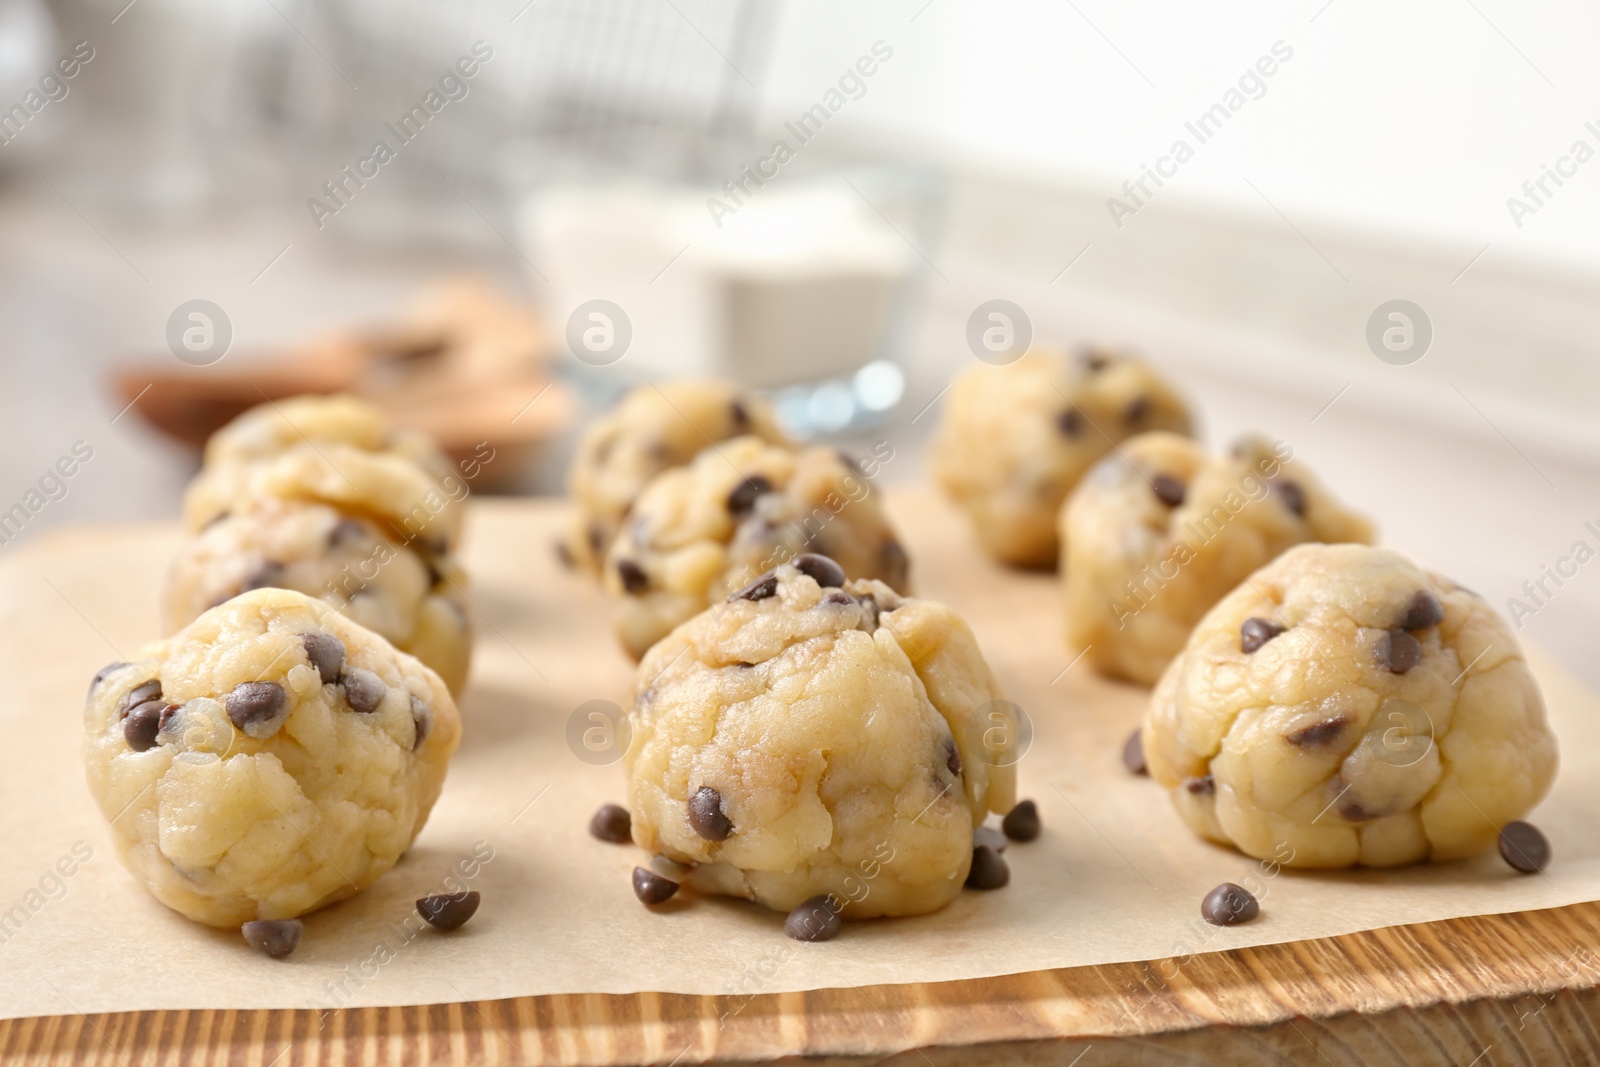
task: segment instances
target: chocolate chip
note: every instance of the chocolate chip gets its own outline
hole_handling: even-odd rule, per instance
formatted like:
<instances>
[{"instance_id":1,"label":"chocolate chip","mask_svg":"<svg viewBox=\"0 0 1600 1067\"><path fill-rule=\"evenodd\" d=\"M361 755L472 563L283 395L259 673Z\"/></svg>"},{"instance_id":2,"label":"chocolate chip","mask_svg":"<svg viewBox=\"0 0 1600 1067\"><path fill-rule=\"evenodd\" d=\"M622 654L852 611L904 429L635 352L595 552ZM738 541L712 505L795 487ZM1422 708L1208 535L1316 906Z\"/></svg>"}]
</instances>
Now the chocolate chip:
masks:
<instances>
[{"instance_id":1,"label":"chocolate chip","mask_svg":"<svg viewBox=\"0 0 1600 1067\"><path fill-rule=\"evenodd\" d=\"M605 804L596 811L589 824L589 833L598 840L619 844L631 843L631 815L625 808L614 804Z\"/></svg>"},{"instance_id":2,"label":"chocolate chip","mask_svg":"<svg viewBox=\"0 0 1600 1067\"><path fill-rule=\"evenodd\" d=\"M285 567L281 562L266 560L254 568L245 580L242 591L249 591L269 587L277 587L282 583L285 573Z\"/></svg>"},{"instance_id":3,"label":"chocolate chip","mask_svg":"<svg viewBox=\"0 0 1600 1067\"><path fill-rule=\"evenodd\" d=\"M983 890L999 889L1009 883L1009 869L1005 861L997 851L985 845L978 845L973 851L971 866L965 882L965 887Z\"/></svg>"},{"instance_id":4,"label":"chocolate chip","mask_svg":"<svg viewBox=\"0 0 1600 1067\"><path fill-rule=\"evenodd\" d=\"M1006 837L1021 842L1033 841L1041 834L1042 824L1035 802L1029 799L1019 801L1002 819L1002 829Z\"/></svg>"},{"instance_id":5,"label":"chocolate chip","mask_svg":"<svg viewBox=\"0 0 1600 1067\"><path fill-rule=\"evenodd\" d=\"M365 538L367 534L366 529L360 521L349 518L343 518L331 528L327 536L327 540L330 547L336 547L347 541Z\"/></svg>"},{"instance_id":6,"label":"chocolate chip","mask_svg":"<svg viewBox=\"0 0 1600 1067\"><path fill-rule=\"evenodd\" d=\"M861 468L860 463L857 458L847 451L839 448L836 453L842 464L854 471L860 472Z\"/></svg>"},{"instance_id":7,"label":"chocolate chip","mask_svg":"<svg viewBox=\"0 0 1600 1067\"><path fill-rule=\"evenodd\" d=\"M424 743L431 732L432 720L431 710L427 702L413 694L410 695L412 716L414 725L414 739L412 745L412 751L418 750Z\"/></svg>"},{"instance_id":8,"label":"chocolate chip","mask_svg":"<svg viewBox=\"0 0 1600 1067\"><path fill-rule=\"evenodd\" d=\"M662 876L646 868L635 866L632 875L632 884L636 897L646 905L655 905L663 903L673 897L680 887L680 883Z\"/></svg>"},{"instance_id":9,"label":"chocolate chip","mask_svg":"<svg viewBox=\"0 0 1600 1067\"><path fill-rule=\"evenodd\" d=\"M1323 745L1337 738L1351 721L1347 717L1341 715L1322 720L1303 727L1285 736L1285 740L1294 745L1304 747L1313 747Z\"/></svg>"},{"instance_id":10,"label":"chocolate chip","mask_svg":"<svg viewBox=\"0 0 1600 1067\"><path fill-rule=\"evenodd\" d=\"M1009 843L1008 839L1004 833L989 826L979 826L974 829L972 841L973 847L986 846L997 852L1003 852Z\"/></svg>"},{"instance_id":11,"label":"chocolate chip","mask_svg":"<svg viewBox=\"0 0 1600 1067\"><path fill-rule=\"evenodd\" d=\"M1531 824L1524 821L1513 821L1502 828L1498 837L1498 849L1502 858L1515 869L1524 873L1536 873L1541 871L1549 864L1552 854L1551 846L1543 833Z\"/></svg>"},{"instance_id":12,"label":"chocolate chip","mask_svg":"<svg viewBox=\"0 0 1600 1067\"><path fill-rule=\"evenodd\" d=\"M1128 737L1123 747L1122 758L1125 768L1130 772L1137 775L1143 775L1148 773L1146 760L1142 742L1142 733L1141 729L1135 729Z\"/></svg>"},{"instance_id":13,"label":"chocolate chip","mask_svg":"<svg viewBox=\"0 0 1600 1067\"><path fill-rule=\"evenodd\" d=\"M1285 506L1298 517L1304 518L1307 512L1307 500L1303 489L1298 483L1291 481L1283 481L1275 484L1274 489L1281 497Z\"/></svg>"},{"instance_id":14,"label":"chocolate chip","mask_svg":"<svg viewBox=\"0 0 1600 1067\"><path fill-rule=\"evenodd\" d=\"M703 785L688 801L688 819L693 829L703 838L713 841L724 841L733 833L733 825L721 809L722 797L716 789Z\"/></svg>"},{"instance_id":15,"label":"chocolate chip","mask_svg":"<svg viewBox=\"0 0 1600 1067\"><path fill-rule=\"evenodd\" d=\"M759 497L772 491L772 483L764 476L758 474L744 477L726 497L727 510L733 515L744 515L750 511Z\"/></svg>"},{"instance_id":16,"label":"chocolate chip","mask_svg":"<svg viewBox=\"0 0 1600 1067\"><path fill-rule=\"evenodd\" d=\"M240 930L246 942L253 948L275 959L280 959L292 953L298 946L303 929L303 923L299 919L257 920L244 923Z\"/></svg>"},{"instance_id":17,"label":"chocolate chip","mask_svg":"<svg viewBox=\"0 0 1600 1067\"><path fill-rule=\"evenodd\" d=\"M273 681L253 681L239 684L229 693L224 702L227 715L235 727L247 735L262 740L277 732L288 708L288 696L282 686Z\"/></svg>"},{"instance_id":18,"label":"chocolate chip","mask_svg":"<svg viewBox=\"0 0 1600 1067\"><path fill-rule=\"evenodd\" d=\"M215 514L204 522L200 529L202 532L214 526L230 517L230 511L224 510Z\"/></svg>"},{"instance_id":19,"label":"chocolate chip","mask_svg":"<svg viewBox=\"0 0 1600 1067\"><path fill-rule=\"evenodd\" d=\"M1392 673L1405 674L1420 663L1423 651L1420 641L1410 632L1400 629L1395 629L1386 632L1376 645L1376 654L1379 664Z\"/></svg>"},{"instance_id":20,"label":"chocolate chip","mask_svg":"<svg viewBox=\"0 0 1600 1067\"><path fill-rule=\"evenodd\" d=\"M1286 627L1271 620L1259 617L1250 617L1242 624L1240 646L1242 654L1252 654L1264 645L1287 631Z\"/></svg>"},{"instance_id":21,"label":"chocolate chip","mask_svg":"<svg viewBox=\"0 0 1600 1067\"><path fill-rule=\"evenodd\" d=\"M896 541L886 541L880 551L882 580L893 589L902 590L906 587L909 569L909 559L903 547Z\"/></svg>"},{"instance_id":22,"label":"chocolate chip","mask_svg":"<svg viewBox=\"0 0 1600 1067\"><path fill-rule=\"evenodd\" d=\"M1233 925L1250 921L1260 914L1260 903L1249 891L1233 883L1223 883L1209 892L1202 902L1201 913L1206 922L1219 926Z\"/></svg>"},{"instance_id":23,"label":"chocolate chip","mask_svg":"<svg viewBox=\"0 0 1600 1067\"><path fill-rule=\"evenodd\" d=\"M1097 353L1092 350L1086 350L1080 354L1080 361L1088 372L1092 374L1101 372L1110 365L1110 357Z\"/></svg>"},{"instance_id":24,"label":"chocolate chip","mask_svg":"<svg viewBox=\"0 0 1600 1067\"><path fill-rule=\"evenodd\" d=\"M163 718L163 712L170 706L159 699L142 703L131 709L124 720L123 729L125 741L134 752L144 752L155 746L157 737Z\"/></svg>"},{"instance_id":25,"label":"chocolate chip","mask_svg":"<svg viewBox=\"0 0 1600 1067\"><path fill-rule=\"evenodd\" d=\"M626 592L631 595L639 595L647 591L650 585L649 577L640 565L633 560L622 559L617 562L616 567L619 578Z\"/></svg>"},{"instance_id":26,"label":"chocolate chip","mask_svg":"<svg viewBox=\"0 0 1600 1067\"><path fill-rule=\"evenodd\" d=\"M418 899L416 903L417 911L423 918L437 929L448 932L459 928L472 918L481 903L481 894L477 891L467 890L454 894L437 894Z\"/></svg>"},{"instance_id":27,"label":"chocolate chip","mask_svg":"<svg viewBox=\"0 0 1600 1067\"><path fill-rule=\"evenodd\" d=\"M790 911L785 920L784 931L787 936L793 939L806 942L818 942L830 940L838 935L843 927L840 912L843 906L830 895L819 895L808 899Z\"/></svg>"},{"instance_id":28,"label":"chocolate chip","mask_svg":"<svg viewBox=\"0 0 1600 1067\"><path fill-rule=\"evenodd\" d=\"M846 579L845 573L838 563L829 557L813 553L805 553L795 557L792 562L797 569L815 580L822 588L841 588Z\"/></svg>"},{"instance_id":29,"label":"chocolate chip","mask_svg":"<svg viewBox=\"0 0 1600 1067\"><path fill-rule=\"evenodd\" d=\"M1152 486L1155 496L1166 506L1174 508L1183 504L1186 498L1186 488L1183 482L1176 477L1168 474L1162 473L1155 476L1152 480Z\"/></svg>"},{"instance_id":30,"label":"chocolate chip","mask_svg":"<svg viewBox=\"0 0 1600 1067\"><path fill-rule=\"evenodd\" d=\"M727 599L729 603L741 600L758 601L768 598L776 594L778 587L778 580L775 574L767 574L732 594Z\"/></svg>"},{"instance_id":31,"label":"chocolate chip","mask_svg":"<svg viewBox=\"0 0 1600 1067\"><path fill-rule=\"evenodd\" d=\"M119 702L119 715L125 716L135 707L149 701L158 699L162 697L162 683L157 679L151 679L130 690Z\"/></svg>"},{"instance_id":32,"label":"chocolate chip","mask_svg":"<svg viewBox=\"0 0 1600 1067\"><path fill-rule=\"evenodd\" d=\"M1382 813L1367 810L1357 800L1347 797L1338 802L1338 811L1341 818L1348 822L1356 823L1371 821L1381 817Z\"/></svg>"},{"instance_id":33,"label":"chocolate chip","mask_svg":"<svg viewBox=\"0 0 1600 1067\"><path fill-rule=\"evenodd\" d=\"M88 692L91 697L105 679L111 674L130 664L121 661L109 664L102 668L93 676Z\"/></svg>"},{"instance_id":34,"label":"chocolate chip","mask_svg":"<svg viewBox=\"0 0 1600 1067\"><path fill-rule=\"evenodd\" d=\"M343 671L346 651L343 643L337 637L325 632L314 631L301 634L301 640L309 662L316 670L322 683L329 684L336 682Z\"/></svg>"},{"instance_id":35,"label":"chocolate chip","mask_svg":"<svg viewBox=\"0 0 1600 1067\"><path fill-rule=\"evenodd\" d=\"M827 594L822 598L821 603L833 605L850 605L859 603L856 598L847 593L840 591L835 591Z\"/></svg>"},{"instance_id":36,"label":"chocolate chip","mask_svg":"<svg viewBox=\"0 0 1600 1067\"><path fill-rule=\"evenodd\" d=\"M1138 424L1148 415L1150 408L1149 398L1141 396L1136 398L1127 405L1124 414L1125 422L1130 425Z\"/></svg>"},{"instance_id":37,"label":"chocolate chip","mask_svg":"<svg viewBox=\"0 0 1600 1067\"><path fill-rule=\"evenodd\" d=\"M946 759L945 763L952 775L959 777L962 772L962 761L958 750L953 739L946 739L945 744Z\"/></svg>"},{"instance_id":38,"label":"chocolate chip","mask_svg":"<svg viewBox=\"0 0 1600 1067\"><path fill-rule=\"evenodd\" d=\"M1195 795L1210 795L1215 793L1215 784L1213 775L1209 773L1202 776L1185 779L1185 787L1188 792Z\"/></svg>"},{"instance_id":39,"label":"chocolate chip","mask_svg":"<svg viewBox=\"0 0 1600 1067\"><path fill-rule=\"evenodd\" d=\"M731 420L736 430L744 430L749 426L750 420L748 410L743 402L737 399L730 402L729 408Z\"/></svg>"},{"instance_id":40,"label":"chocolate chip","mask_svg":"<svg viewBox=\"0 0 1600 1067\"><path fill-rule=\"evenodd\" d=\"M1074 408L1058 413L1055 420L1058 431L1065 436L1072 438L1079 436L1082 431L1082 415Z\"/></svg>"},{"instance_id":41,"label":"chocolate chip","mask_svg":"<svg viewBox=\"0 0 1600 1067\"><path fill-rule=\"evenodd\" d=\"M372 671L359 668L353 668L341 674L340 683L345 691L347 701L352 711L364 714L369 714L377 711L387 694L387 688L379 676Z\"/></svg>"},{"instance_id":42,"label":"chocolate chip","mask_svg":"<svg viewBox=\"0 0 1600 1067\"><path fill-rule=\"evenodd\" d=\"M605 529L597 523L590 523L586 529L586 538L593 553L597 555L601 553L604 547L605 535Z\"/></svg>"},{"instance_id":43,"label":"chocolate chip","mask_svg":"<svg viewBox=\"0 0 1600 1067\"><path fill-rule=\"evenodd\" d=\"M865 632L872 633L876 631L880 625L881 608L872 594L868 594L860 598L860 602L867 613L861 627Z\"/></svg>"},{"instance_id":44,"label":"chocolate chip","mask_svg":"<svg viewBox=\"0 0 1600 1067\"><path fill-rule=\"evenodd\" d=\"M1428 628L1439 624L1444 618L1444 608L1437 596L1426 590L1419 590L1413 597L1398 625L1401 630L1414 631Z\"/></svg>"},{"instance_id":45,"label":"chocolate chip","mask_svg":"<svg viewBox=\"0 0 1600 1067\"><path fill-rule=\"evenodd\" d=\"M552 546L558 561L563 567L569 570L575 569L576 561L569 547L564 540L556 540Z\"/></svg>"}]
</instances>

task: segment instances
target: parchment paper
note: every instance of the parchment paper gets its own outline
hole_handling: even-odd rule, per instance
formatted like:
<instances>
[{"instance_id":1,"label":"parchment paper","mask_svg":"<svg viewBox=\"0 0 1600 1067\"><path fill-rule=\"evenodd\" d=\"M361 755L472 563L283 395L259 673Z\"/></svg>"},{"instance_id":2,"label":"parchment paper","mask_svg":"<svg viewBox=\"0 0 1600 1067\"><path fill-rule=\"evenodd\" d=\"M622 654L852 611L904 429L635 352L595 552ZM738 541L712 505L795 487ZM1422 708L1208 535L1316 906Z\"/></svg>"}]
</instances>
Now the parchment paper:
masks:
<instances>
[{"instance_id":1,"label":"parchment paper","mask_svg":"<svg viewBox=\"0 0 1600 1067\"><path fill-rule=\"evenodd\" d=\"M1031 715L1036 737L1020 768L1021 795L1036 798L1047 830L1037 843L1010 846L1011 885L995 892L968 892L933 917L850 924L836 941L806 946L783 937L780 917L744 902L694 898L651 913L634 900L628 875L642 853L590 839L585 825L599 803L623 800L620 765L589 766L566 743L568 716L586 700L623 701L633 669L612 641L605 598L585 580L560 570L550 550L562 505L475 500L466 550L478 631L477 660L463 707L465 737L432 820L404 861L365 894L309 917L300 950L281 963L251 952L237 934L197 926L154 902L120 866L85 788L79 759L80 705L92 672L156 636L156 590L181 535L174 524L77 529L0 552L0 951L0 1017L179 1008L312 1008L429 1003L569 992L747 994L852 985L973 978L1055 967L1153 959L1466 915L1552 907L1600 897L1600 836L1592 832L1600 785L1600 700L1544 658L1534 657L1561 743L1564 768L1553 795L1533 817L1551 838L1557 859L1545 875L1517 875L1492 854L1471 862L1390 872L1266 873L1251 859L1195 840L1154 785L1121 769L1120 745L1141 714L1144 691L1103 682L1063 652L1053 576L1008 573L979 557L959 516L925 489L890 494L919 591L964 611L1013 699ZM483 892L481 912L454 936L418 929L411 901L445 886L447 876ZM1257 922L1223 931L1199 921L1201 896L1224 879L1259 888L1264 912Z\"/></svg>"}]
</instances>

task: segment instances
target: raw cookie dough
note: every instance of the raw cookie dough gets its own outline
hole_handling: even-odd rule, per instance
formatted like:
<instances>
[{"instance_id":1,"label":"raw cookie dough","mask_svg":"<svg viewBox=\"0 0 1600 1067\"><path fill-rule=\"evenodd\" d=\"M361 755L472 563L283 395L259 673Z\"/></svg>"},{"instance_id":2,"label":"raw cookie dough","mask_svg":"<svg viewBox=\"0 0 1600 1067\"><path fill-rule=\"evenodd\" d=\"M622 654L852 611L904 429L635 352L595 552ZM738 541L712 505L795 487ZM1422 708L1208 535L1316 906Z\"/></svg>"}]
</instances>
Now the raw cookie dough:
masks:
<instances>
[{"instance_id":1,"label":"raw cookie dough","mask_svg":"<svg viewBox=\"0 0 1600 1067\"><path fill-rule=\"evenodd\" d=\"M630 716L631 742L625 759L634 842L672 864L672 875L705 892L747 897L782 912L825 892L838 896L846 918L929 913L960 892L973 855L973 831L990 811L1004 813L1015 804L1014 715L1005 709L1010 729L997 729L992 714L1004 695L964 621L944 605L900 597L881 581L843 580L836 563L806 554L692 620L651 649L638 670Z\"/></svg>"},{"instance_id":2,"label":"raw cookie dough","mask_svg":"<svg viewBox=\"0 0 1600 1067\"><path fill-rule=\"evenodd\" d=\"M686 464L707 447L737 436L753 435L773 444L792 445L778 425L769 403L731 383L713 380L675 382L638 388L629 393L614 410L593 422L582 435L568 475L568 490L576 505L576 514L564 540L558 546L564 559L576 568L598 574L608 546L645 485L660 472Z\"/></svg>"},{"instance_id":3,"label":"raw cookie dough","mask_svg":"<svg viewBox=\"0 0 1600 1067\"><path fill-rule=\"evenodd\" d=\"M1546 794L1557 768L1557 746L1546 720L1543 699L1509 627L1485 600L1389 550L1356 545L1307 545L1292 549L1248 579L1206 615L1155 691L1141 737L1151 776L1168 790L1182 818L1198 833L1256 857L1295 867L1386 866L1463 857L1494 847L1500 827L1525 815Z\"/></svg>"},{"instance_id":4,"label":"raw cookie dough","mask_svg":"<svg viewBox=\"0 0 1600 1067\"><path fill-rule=\"evenodd\" d=\"M1045 569L1057 563L1057 516L1063 501L1088 469L1125 437L1157 429L1190 434L1192 421L1182 398L1144 362L1092 350L1073 363L1052 354L1032 353L1007 366L979 365L962 374L951 388L930 457L931 471L949 496L967 512L986 551L1001 562Z\"/></svg>"},{"instance_id":5,"label":"raw cookie dough","mask_svg":"<svg viewBox=\"0 0 1600 1067\"><path fill-rule=\"evenodd\" d=\"M459 694L467 676L472 640L463 592L466 580L461 568L447 557L435 557L417 542L407 545L390 538L375 521L348 517L325 504L268 498L223 516L192 537L169 568L163 598L164 631L173 634L208 609L244 591L265 587L291 589L325 601L359 624L377 632L401 650L417 656L440 675L453 694Z\"/></svg>"},{"instance_id":6,"label":"raw cookie dough","mask_svg":"<svg viewBox=\"0 0 1600 1067\"><path fill-rule=\"evenodd\" d=\"M288 590L260 589L229 600L168 640L149 646L132 664L115 664L97 674L86 703L84 752L89 788L111 829L122 862L159 901L193 920L233 928L249 920L293 918L359 892L392 867L421 829L440 790L460 733L458 711L443 683L430 669L318 601Z\"/></svg>"},{"instance_id":7,"label":"raw cookie dough","mask_svg":"<svg viewBox=\"0 0 1600 1067\"><path fill-rule=\"evenodd\" d=\"M1206 611L1251 573L1292 546L1310 541L1371 543L1374 533L1371 524L1336 501L1309 470L1292 460L1292 449L1254 436L1239 440L1226 456L1210 456L1190 438L1154 432L1127 441L1086 476L1061 513L1063 591L1068 642L1104 674L1152 686Z\"/></svg>"},{"instance_id":8,"label":"raw cookie dough","mask_svg":"<svg viewBox=\"0 0 1600 1067\"><path fill-rule=\"evenodd\" d=\"M908 591L909 561L866 478L839 453L822 447L797 452L747 435L705 450L689 465L661 473L641 494L609 551L603 578L607 590L620 598L615 628L623 645L636 659L676 626L768 570L802 552L819 552L834 558L850 577L879 578L900 592Z\"/></svg>"},{"instance_id":9,"label":"raw cookie dough","mask_svg":"<svg viewBox=\"0 0 1600 1067\"><path fill-rule=\"evenodd\" d=\"M421 540L436 556L449 552L458 542L466 485L426 435L391 428L376 406L349 396L306 396L264 404L245 413L214 434L206 446L204 466L185 494L185 518L191 530L200 530L220 516L266 497L323 502L382 523L391 537L404 541Z\"/></svg>"}]
</instances>

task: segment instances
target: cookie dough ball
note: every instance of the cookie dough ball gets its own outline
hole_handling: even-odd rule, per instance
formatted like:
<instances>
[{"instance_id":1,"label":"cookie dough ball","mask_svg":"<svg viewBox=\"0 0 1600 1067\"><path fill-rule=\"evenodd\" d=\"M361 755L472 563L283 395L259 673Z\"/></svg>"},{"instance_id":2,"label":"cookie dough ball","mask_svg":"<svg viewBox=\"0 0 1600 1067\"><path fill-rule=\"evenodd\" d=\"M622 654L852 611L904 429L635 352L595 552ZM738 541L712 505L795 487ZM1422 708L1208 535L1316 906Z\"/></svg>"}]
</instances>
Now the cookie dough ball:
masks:
<instances>
[{"instance_id":1,"label":"cookie dough ball","mask_svg":"<svg viewBox=\"0 0 1600 1067\"><path fill-rule=\"evenodd\" d=\"M440 791L460 730L457 708L434 672L319 601L288 590L260 589L208 611L182 632L145 650L134 663L113 665L97 674L86 703L84 753L90 791L108 821L122 862L158 900L189 918L223 928L253 920L293 918L361 891L392 867L421 829Z\"/></svg>"},{"instance_id":2,"label":"cookie dough ball","mask_svg":"<svg viewBox=\"0 0 1600 1067\"><path fill-rule=\"evenodd\" d=\"M191 530L200 530L220 516L266 497L324 502L382 523L395 539L423 541L437 555L449 552L458 541L466 486L430 439L419 433L393 429L376 406L349 396L309 396L264 404L245 413L216 433L205 448L205 464L185 494L185 518Z\"/></svg>"},{"instance_id":3,"label":"cookie dough ball","mask_svg":"<svg viewBox=\"0 0 1600 1067\"><path fill-rule=\"evenodd\" d=\"M767 401L724 381L686 381L641 387L629 393L614 410L593 422L582 436L568 475L568 490L576 505L576 514L564 540L558 546L564 559L575 568L599 574L606 550L647 482L665 470L687 464L705 448L738 436L752 435L773 444L790 445Z\"/></svg>"},{"instance_id":4,"label":"cookie dough ball","mask_svg":"<svg viewBox=\"0 0 1600 1067\"><path fill-rule=\"evenodd\" d=\"M909 562L869 482L839 453L822 447L796 451L752 437L740 437L704 451L689 465L662 473L643 491L609 551L603 579L607 590L621 599L615 628L623 645L636 659L675 627L772 568L804 552L823 553L837 561L849 577L878 578L900 592L908 591Z\"/></svg>"},{"instance_id":5,"label":"cookie dough ball","mask_svg":"<svg viewBox=\"0 0 1600 1067\"><path fill-rule=\"evenodd\" d=\"M745 897L782 912L824 892L838 896L846 918L921 914L940 908L960 891L971 863L973 831L990 811L1004 814L1015 804L1014 730L994 730L992 714L1004 695L963 619L942 604L902 598L882 582L847 580L833 561L806 554L677 629L652 649L638 669L626 760L633 839L639 846L682 866L673 873L703 891Z\"/></svg>"},{"instance_id":6,"label":"cookie dough ball","mask_svg":"<svg viewBox=\"0 0 1600 1067\"><path fill-rule=\"evenodd\" d=\"M1209 612L1158 685L1141 735L1149 769L1195 832L1256 857L1298 867L1388 866L1468 856L1494 846L1500 826L1524 816L1546 794L1557 768L1557 750L1538 687L1509 627L1483 599L1389 550L1356 545L1306 545L1292 549L1243 583Z\"/></svg>"},{"instance_id":7,"label":"cookie dough ball","mask_svg":"<svg viewBox=\"0 0 1600 1067\"><path fill-rule=\"evenodd\" d=\"M174 633L207 610L242 592L263 587L291 589L320 599L435 669L453 693L459 693L468 674L472 637L462 591L466 581L460 567L447 557L435 557L417 542L396 542L379 523L347 516L326 504L266 499L216 519L184 547L169 569L163 597L165 632Z\"/></svg>"},{"instance_id":8,"label":"cookie dough ball","mask_svg":"<svg viewBox=\"0 0 1600 1067\"><path fill-rule=\"evenodd\" d=\"M1365 518L1344 508L1302 464L1293 461L1291 448L1255 437L1242 438L1225 456L1210 456L1193 440L1164 432L1134 437L1100 463L1080 484L1061 513L1063 589L1068 642L1104 674L1152 686L1203 615L1242 580L1290 547L1307 542L1372 542L1375 531Z\"/></svg>"},{"instance_id":9,"label":"cookie dough ball","mask_svg":"<svg viewBox=\"0 0 1600 1067\"><path fill-rule=\"evenodd\" d=\"M1136 360L1092 351L1074 363L1053 355L1032 353L1007 366L978 365L961 375L951 388L929 461L934 475L949 496L967 512L985 549L998 560L1019 566L1049 568L1057 562L1057 517L1062 503L1087 470L1119 441L1155 429L1190 434L1192 421L1182 398L1148 366Z\"/></svg>"}]
</instances>

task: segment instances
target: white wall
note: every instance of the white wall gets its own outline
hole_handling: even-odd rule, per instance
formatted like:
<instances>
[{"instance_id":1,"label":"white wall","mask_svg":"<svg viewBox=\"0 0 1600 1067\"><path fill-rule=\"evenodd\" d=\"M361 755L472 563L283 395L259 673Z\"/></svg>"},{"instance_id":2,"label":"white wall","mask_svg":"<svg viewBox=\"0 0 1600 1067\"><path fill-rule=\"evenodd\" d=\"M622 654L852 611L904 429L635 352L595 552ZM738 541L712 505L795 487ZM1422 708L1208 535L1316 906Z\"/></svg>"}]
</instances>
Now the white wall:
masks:
<instances>
[{"instance_id":1,"label":"white wall","mask_svg":"<svg viewBox=\"0 0 1600 1067\"><path fill-rule=\"evenodd\" d=\"M1111 195L1183 134L1183 124L1217 100L1274 41L1284 40L1295 53L1269 81L1265 97L1248 102L1158 195L1169 204L1211 205L1271 214L1249 181L1296 224L1345 224L1456 245L1510 260L1554 258L1600 268L1600 157L1591 161L1518 230L1505 201L1581 137L1600 153L1600 136L1583 129L1589 119L1600 129L1600 71L1591 54L1600 40L1600 9L1568 0L1534 6L1503 0L1331 0L1116 3L1104 0L906 0L788 0L764 100L771 126L815 101L879 37L895 47L895 55L838 117L841 134L905 137L948 159L1073 181Z\"/></svg>"}]
</instances>

